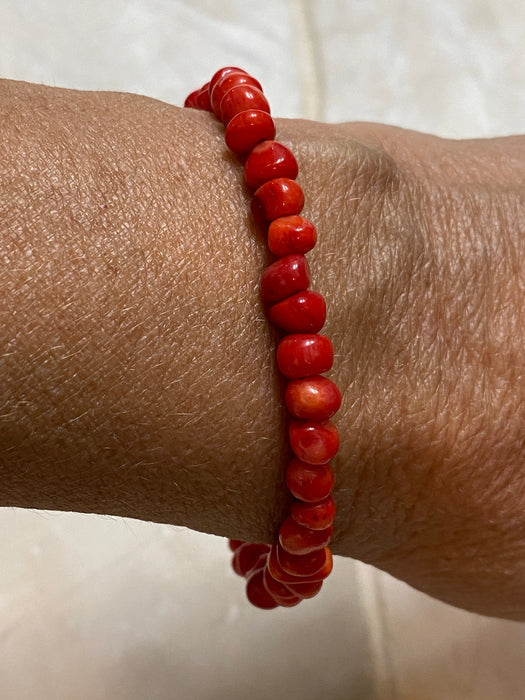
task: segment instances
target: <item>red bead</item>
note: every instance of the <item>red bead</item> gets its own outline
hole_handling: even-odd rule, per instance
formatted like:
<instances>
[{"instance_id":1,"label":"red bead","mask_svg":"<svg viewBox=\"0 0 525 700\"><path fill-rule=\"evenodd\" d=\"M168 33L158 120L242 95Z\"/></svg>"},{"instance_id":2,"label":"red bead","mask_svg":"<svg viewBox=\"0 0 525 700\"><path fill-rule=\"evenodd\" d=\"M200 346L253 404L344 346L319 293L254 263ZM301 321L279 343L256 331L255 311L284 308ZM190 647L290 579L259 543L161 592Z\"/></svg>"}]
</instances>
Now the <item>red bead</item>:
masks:
<instances>
[{"instance_id":1,"label":"red bead","mask_svg":"<svg viewBox=\"0 0 525 700\"><path fill-rule=\"evenodd\" d=\"M266 139L273 139L276 133L274 121L268 113L260 110L251 109L236 114L230 121L225 131L225 141L227 145L233 152L241 155L250 152L256 144Z\"/></svg>"},{"instance_id":2,"label":"red bead","mask_svg":"<svg viewBox=\"0 0 525 700\"><path fill-rule=\"evenodd\" d=\"M305 257L301 255L291 255L279 259L267 267L262 275L260 287L261 291L261 296L263 303L270 305L298 292L308 288L310 281L309 269L307 261Z\"/></svg>"},{"instance_id":3,"label":"red bead","mask_svg":"<svg viewBox=\"0 0 525 700\"><path fill-rule=\"evenodd\" d=\"M316 333L322 329L326 319L326 304L322 295L314 291L304 291L283 300L270 308L268 312L269 321L280 328L289 333Z\"/></svg>"},{"instance_id":4,"label":"red bead","mask_svg":"<svg viewBox=\"0 0 525 700\"><path fill-rule=\"evenodd\" d=\"M285 584L289 591L301 598L305 599L313 597L319 593L321 589L323 584L323 579L318 581L309 582L301 583L293 583Z\"/></svg>"},{"instance_id":5,"label":"red bead","mask_svg":"<svg viewBox=\"0 0 525 700\"><path fill-rule=\"evenodd\" d=\"M277 349L277 363L282 375L292 379L316 375L327 371L332 367L333 359L333 347L329 337L317 334L293 334L284 337L279 343Z\"/></svg>"},{"instance_id":6,"label":"red bead","mask_svg":"<svg viewBox=\"0 0 525 700\"><path fill-rule=\"evenodd\" d=\"M238 113L243 111L255 109L264 111L270 114L270 107L262 91L253 86L247 85L237 85L229 90L222 99L220 104L221 120L226 127L230 120Z\"/></svg>"},{"instance_id":7,"label":"red bead","mask_svg":"<svg viewBox=\"0 0 525 700\"><path fill-rule=\"evenodd\" d=\"M292 607L298 604L302 600L302 596L292 592L283 584L272 577L267 566L264 568L263 575L263 584L270 595L281 607Z\"/></svg>"},{"instance_id":8,"label":"red bead","mask_svg":"<svg viewBox=\"0 0 525 700\"><path fill-rule=\"evenodd\" d=\"M246 594L249 601L255 606L262 609L275 609L278 605L268 592L264 586L263 579L263 570L259 570L250 576L247 581L246 588Z\"/></svg>"},{"instance_id":9,"label":"red bead","mask_svg":"<svg viewBox=\"0 0 525 700\"><path fill-rule=\"evenodd\" d=\"M329 544L333 532L333 528L327 528L323 530L313 530L303 526L296 522L292 517L287 517L280 526L279 535L279 541L283 549L292 554L301 555L307 554L323 548Z\"/></svg>"},{"instance_id":10,"label":"red bead","mask_svg":"<svg viewBox=\"0 0 525 700\"><path fill-rule=\"evenodd\" d=\"M200 89L198 89L189 94L186 98L184 103L184 107L186 108L190 108L199 109L199 107L197 103L197 97L200 91Z\"/></svg>"},{"instance_id":11,"label":"red bead","mask_svg":"<svg viewBox=\"0 0 525 700\"><path fill-rule=\"evenodd\" d=\"M331 494L334 484L334 475L332 470L328 464L322 465L311 465L294 457L288 466L286 473L286 483L289 490L297 499L307 502L317 502L321 501Z\"/></svg>"},{"instance_id":12,"label":"red bead","mask_svg":"<svg viewBox=\"0 0 525 700\"><path fill-rule=\"evenodd\" d=\"M285 584L288 587L291 583L292 585L316 582L321 580L329 574L324 575L326 564L320 570L320 571L310 576L299 576L288 573L283 569L278 560L277 553L279 545L274 543L267 561L267 567L272 577L278 581Z\"/></svg>"},{"instance_id":13,"label":"red bead","mask_svg":"<svg viewBox=\"0 0 525 700\"><path fill-rule=\"evenodd\" d=\"M320 423L308 421L304 421L292 420L289 425L289 433L290 445L295 455L301 460L310 464L325 464L331 460L337 452L339 445L339 435L336 427L331 421L327 421Z\"/></svg>"},{"instance_id":14,"label":"red bead","mask_svg":"<svg viewBox=\"0 0 525 700\"><path fill-rule=\"evenodd\" d=\"M300 501L294 501L291 505L291 516L295 522L311 530L322 531L332 526L336 512L335 504L332 497L330 496L318 503L304 503Z\"/></svg>"},{"instance_id":15,"label":"red bead","mask_svg":"<svg viewBox=\"0 0 525 700\"><path fill-rule=\"evenodd\" d=\"M255 87L262 92L262 88L260 84L255 78L244 72L231 72L226 75L216 82L210 94L211 106L216 118L221 119L220 105L223 97L230 89L238 85L246 85Z\"/></svg>"},{"instance_id":16,"label":"red bead","mask_svg":"<svg viewBox=\"0 0 525 700\"><path fill-rule=\"evenodd\" d=\"M292 575L300 577L311 577L315 575L322 569L326 562L326 557L325 548L303 555L295 555L289 553L278 544L276 549L277 559L280 565L284 571Z\"/></svg>"},{"instance_id":17,"label":"red bead","mask_svg":"<svg viewBox=\"0 0 525 700\"><path fill-rule=\"evenodd\" d=\"M324 376L313 376L289 381L285 391L285 403L288 410L295 418L320 422L328 420L337 412L340 407L342 398L339 390L335 384Z\"/></svg>"},{"instance_id":18,"label":"red bead","mask_svg":"<svg viewBox=\"0 0 525 700\"><path fill-rule=\"evenodd\" d=\"M295 181L288 178L276 178L263 184L256 190L253 198L251 207L255 217L257 217L260 211L267 221L271 221L280 217L299 214L304 206L304 195L302 189Z\"/></svg>"},{"instance_id":19,"label":"red bead","mask_svg":"<svg viewBox=\"0 0 525 700\"><path fill-rule=\"evenodd\" d=\"M285 145L273 140L266 140L255 146L248 157L245 164L244 171L245 180L247 185L254 190L260 187L264 183L275 178L285 177L293 180L297 177L298 171L298 167L297 162L291 151Z\"/></svg>"},{"instance_id":20,"label":"red bead","mask_svg":"<svg viewBox=\"0 0 525 700\"><path fill-rule=\"evenodd\" d=\"M247 73L242 69L237 67L229 66L220 69L216 71L209 82L209 91L210 95L218 81L230 73Z\"/></svg>"},{"instance_id":21,"label":"red bead","mask_svg":"<svg viewBox=\"0 0 525 700\"><path fill-rule=\"evenodd\" d=\"M211 112L212 110L209 93L209 83L206 83L197 93L196 98L196 102L199 109Z\"/></svg>"},{"instance_id":22,"label":"red bead","mask_svg":"<svg viewBox=\"0 0 525 700\"><path fill-rule=\"evenodd\" d=\"M245 543L235 550L232 560L232 566L235 572L241 576L247 576L254 568L258 562L260 556L268 553L270 548L269 545L253 543Z\"/></svg>"},{"instance_id":23,"label":"red bead","mask_svg":"<svg viewBox=\"0 0 525 700\"><path fill-rule=\"evenodd\" d=\"M317 233L313 224L308 220L302 217L295 215L277 218L271 222L268 231L268 245L270 250L274 255L281 256L293 253L306 253L315 246L317 239Z\"/></svg>"},{"instance_id":24,"label":"red bead","mask_svg":"<svg viewBox=\"0 0 525 700\"><path fill-rule=\"evenodd\" d=\"M235 552L241 545L245 544L245 542L240 540L233 539L229 539L228 543L230 548L232 552Z\"/></svg>"}]
</instances>

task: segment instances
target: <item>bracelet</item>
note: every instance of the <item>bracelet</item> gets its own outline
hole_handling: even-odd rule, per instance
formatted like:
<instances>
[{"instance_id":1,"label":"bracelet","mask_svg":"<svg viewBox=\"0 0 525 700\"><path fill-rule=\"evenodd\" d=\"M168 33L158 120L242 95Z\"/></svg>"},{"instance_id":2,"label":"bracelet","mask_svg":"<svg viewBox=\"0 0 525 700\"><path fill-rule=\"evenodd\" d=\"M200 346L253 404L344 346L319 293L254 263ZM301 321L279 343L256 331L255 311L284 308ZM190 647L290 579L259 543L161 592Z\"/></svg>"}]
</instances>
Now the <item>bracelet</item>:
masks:
<instances>
[{"instance_id":1,"label":"bracelet","mask_svg":"<svg viewBox=\"0 0 525 700\"><path fill-rule=\"evenodd\" d=\"M232 565L235 572L246 579L246 593L250 602L260 608L291 607L319 592L333 565L330 543L336 509L331 495L335 478L329 463L337 453L339 442L337 429L330 419L340 407L341 395L334 382L321 375L332 368L333 348L330 339L319 333L325 323L326 305L322 295L310 289L310 273L305 254L315 246L317 235L314 225L300 215L304 202L303 190L296 182L298 167L295 157L287 147L275 140L276 131L269 105L257 80L238 67L225 67L216 72L210 81L187 97L183 106L212 112L225 125L225 144L244 164L244 177L249 188L254 191L251 208L255 222L266 229L269 249L277 259L263 272L261 280L261 298L268 318L283 334L277 346L276 356L278 368L287 381L284 399L290 418L288 435L293 456L287 468L285 480L292 497L289 514L281 524L277 540L273 545L229 540L233 554Z\"/></svg>"}]
</instances>

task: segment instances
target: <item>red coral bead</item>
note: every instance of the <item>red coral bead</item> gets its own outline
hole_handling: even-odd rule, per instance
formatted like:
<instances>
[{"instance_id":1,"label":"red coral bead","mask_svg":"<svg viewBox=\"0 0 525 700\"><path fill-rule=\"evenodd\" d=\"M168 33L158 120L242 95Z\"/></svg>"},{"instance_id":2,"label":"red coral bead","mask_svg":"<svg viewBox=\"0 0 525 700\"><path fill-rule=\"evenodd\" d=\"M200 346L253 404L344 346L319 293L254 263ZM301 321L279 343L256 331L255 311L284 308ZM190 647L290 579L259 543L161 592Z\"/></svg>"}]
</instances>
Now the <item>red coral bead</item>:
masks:
<instances>
[{"instance_id":1,"label":"red coral bead","mask_svg":"<svg viewBox=\"0 0 525 700\"><path fill-rule=\"evenodd\" d=\"M232 567L237 574L241 576L247 576L254 568L258 562L261 555L267 555L270 548L268 545L255 543L244 543L234 551L232 562Z\"/></svg>"},{"instance_id":2,"label":"red coral bead","mask_svg":"<svg viewBox=\"0 0 525 700\"><path fill-rule=\"evenodd\" d=\"M334 475L332 470L328 464L322 465L311 465L294 457L290 462L287 469L285 478L287 487L294 496L301 501L310 502L317 502L321 501L331 494L334 484Z\"/></svg>"},{"instance_id":3,"label":"red coral bead","mask_svg":"<svg viewBox=\"0 0 525 700\"><path fill-rule=\"evenodd\" d=\"M323 568L326 562L326 555L325 548L303 555L295 555L289 553L278 544L276 549L277 559L280 565L284 571L292 575L300 577L312 577Z\"/></svg>"},{"instance_id":4,"label":"red coral bead","mask_svg":"<svg viewBox=\"0 0 525 700\"><path fill-rule=\"evenodd\" d=\"M225 141L227 146L235 153L241 155L245 154L251 151L256 144L264 140L274 138L276 131L274 122L271 116L266 112L260 110L250 109L236 114L230 121L225 131Z\"/></svg>"},{"instance_id":5,"label":"red coral bead","mask_svg":"<svg viewBox=\"0 0 525 700\"><path fill-rule=\"evenodd\" d=\"M319 593L321 589L323 584L323 579L318 581L309 582L301 583L292 583L286 584L286 586L290 592L303 599L313 598L315 596Z\"/></svg>"},{"instance_id":6,"label":"red coral bead","mask_svg":"<svg viewBox=\"0 0 525 700\"><path fill-rule=\"evenodd\" d=\"M315 245L317 240L317 233L313 224L307 219L297 215L292 215L275 219L270 224L268 230L268 245L270 250L274 255L281 256L293 253L306 253L312 249Z\"/></svg>"},{"instance_id":7,"label":"red coral bead","mask_svg":"<svg viewBox=\"0 0 525 700\"><path fill-rule=\"evenodd\" d=\"M223 97L220 104L221 120L226 127L230 120L238 113L247 110L255 109L264 111L270 114L270 108L269 104L261 90L252 85L238 85L231 88Z\"/></svg>"},{"instance_id":8,"label":"red coral bead","mask_svg":"<svg viewBox=\"0 0 525 700\"><path fill-rule=\"evenodd\" d=\"M290 445L295 455L301 460L310 464L324 464L330 461L336 455L339 445L339 436L336 426L330 421L326 421L321 423L306 421L292 420L289 425L289 433Z\"/></svg>"},{"instance_id":9,"label":"red coral bead","mask_svg":"<svg viewBox=\"0 0 525 700\"><path fill-rule=\"evenodd\" d=\"M269 304L273 304L299 291L307 289L310 283L309 267L306 258L301 255L291 255L279 259L267 267L262 275L260 286L262 303Z\"/></svg>"},{"instance_id":10,"label":"red coral bead","mask_svg":"<svg viewBox=\"0 0 525 700\"><path fill-rule=\"evenodd\" d=\"M275 178L284 177L294 180L298 174L298 167L296 159L290 150L282 144L273 140L267 140L260 143L254 147L247 159L244 168L244 175L246 183L251 189L257 189L264 183Z\"/></svg>"},{"instance_id":11,"label":"red coral bead","mask_svg":"<svg viewBox=\"0 0 525 700\"><path fill-rule=\"evenodd\" d=\"M314 291L304 291L285 299L271 307L268 312L269 321L280 328L289 333L316 333L322 329L326 319L326 304L322 295Z\"/></svg>"},{"instance_id":12,"label":"red coral bead","mask_svg":"<svg viewBox=\"0 0 525 700\"><path fill-rule=\"evenodd\" d=\"M294 585L298 584L311 583L323 580L329 574L326 571L326 563L319 571L310 576L299 576L288 573L283 569L278 560L277 553L279 546L278 544L274 544L270 552L267 562L267 567L272 577L288 587L290 584Z\"/></svg>"},{"instance_id":13,"label":"red coral bead","mask_svg":"<svg viewBox=\"0 0 525 700\"><path fill-rule=\"evenodd\" d=\"M336 513L335 504L332 497L330 496L318 503L304 503L300 501L294 501L291 505L291 516L295 522L303 526L312 530L321 531L332 526Z\"/></svg>"},{"instance_id":14,"label":"red coral bead","mask_svg":"<svg viewBox=\"0 0 525 700\"><path fill-rule=\"evenodd\" d=\"M241 545L245 544L245 542L240 540L233 539L229 539L228 543L230 548L232 552L235 552Z\"/></svg>"},{"instance_id":15,"label":"red coral bead","mask_svg":"<svg viewBox=\"0 0 525 700\"><path fill-rule=\"evenodd\" d=\"M209 93L209 83L206 83L197 93L196 98L196 102L199 109L211 112L212 110Z\"/></svg>"},{"instance_id":16,"label":"red coral bead","mask_svg":"<svg viewBox=\"0 0 525 700\"><path fill-rule=\"evenodd\" d=\"M333 365L333 347L329 337L317 334L291 334L283 338L278 344L276 356L279 369L284 376L292 379L315 375L328 371Z\"/></svg>"},{"instance_id":17,"label":"red coral bead","mask_svg":"<svg viewBox=\"0 0 525 700\"><path fill-rule=\"evenodd\" d=\"M285 403L288 410L295 418L320 422L328 420L339 410L342 398L339 390L333 382L325 377L319 376L314 376L288 381L285 392Z\"/></svg>"},{"instance_id":18,"label":"red coral bead","mask_svg":"<svg viewBox=\"0 0 525 700\"><path fill-rule=\"evenodd\" d=\"M255 606L262 609L273 609L279 606L278 604L265 588L263 580L263 570L259 570L250 576L247 581L246 588L246 594L249 601Z\"/></svg>"},{"instance_id":19,"label":"red coral bead","mask_svg":"<svg viewBox=\"0 0 525 700\"><path fill-rule=\"evenodd\" d=\"M224 76L216 82L210 94L211 106L216 118L221 119L220 105L223 97L230 89L238 85L246 85L255 87L262 92L262 88L259 82L247 73L238 71L240 72L231 72Z\"/></svg>"},{"instance_id":20,"label":"red coral bead","mask_svg":"<svg viewBox=\"0 0 525 700\"><path fill-rule=\"evenodd\" d=\"M220 69L216 71L209 82L209 91L210 95L218 81L222 79L225 76L231 73L247 73L243 69L236 67L232 66L228 66Z\"/></svg>"},{"instance_id":21,"label":"red coral bead","mask_svg":"<svg viewBox=\"0 0 525 700\"><path fill-rule=\"evenodd\" d=\"M298 604L303 598L296 593L291 592L286 586L272 577L267 566L264 568L263 575L263 584L270 595L281 607L292 607Z\"/></svg>"},{"instance_id":22,"label":"red coral bead","mask_svg":"<svg viewBox=\"0 0 525 700\"><path fill-rule=\"evenodd\" d=\"M292 554L301 555L307 554L323 548L329 544L333 532L333 528L328 528L321 530L313 530L303 526L296 522L292 517L287 517L280 526L279 535L279 541L283 549Z\"/></svg>"},{"instance_id":23,"label":"red coral bead","mask_svg":"<svg viewBox=\"0 0 525 700\"><path fill-rule=\"evenodd\" d=\"M187 108L191 108L198 109L200 108L198 104L197 103L197 97L200 91L200 89L198 89L190 93L186 98L184 102L184 107Z\"/></svg>"},{"instance_id":24,"label":"red coral bead","mask_svg":"<svg viewBox=\"0 0 525 700\"><path fill-rule=\"evenodd\" d=\"M280 217L299 214L304 206L304 195L301 187L293 180L288 178L280 177L266 182L256 190L252 202L251 207L255 218L259 220L261 213L266 221L271 221Z\"/></svg>"}]
</instances>

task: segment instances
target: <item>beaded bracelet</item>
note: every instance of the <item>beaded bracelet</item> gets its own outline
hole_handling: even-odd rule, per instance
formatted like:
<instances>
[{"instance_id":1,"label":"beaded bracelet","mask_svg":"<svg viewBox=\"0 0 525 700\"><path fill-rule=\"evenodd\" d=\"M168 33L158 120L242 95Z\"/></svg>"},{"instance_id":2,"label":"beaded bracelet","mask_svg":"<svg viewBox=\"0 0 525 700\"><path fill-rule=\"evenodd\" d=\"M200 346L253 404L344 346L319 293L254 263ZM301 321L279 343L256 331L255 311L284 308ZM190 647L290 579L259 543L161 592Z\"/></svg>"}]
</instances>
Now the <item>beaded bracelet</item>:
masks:
<instances>
[{"instance_id":1,"label":"beaded bracelet","mask_svg":"<svg viewBox=\"0 0 525 700\"><path fill-rule=\"evenodd\" d=\"M333 366L333 347L328 337L319 334L326 319L326 305L322 294L309 290L310 274L305 254L315 246L317 235L314 224L299 215L304 205L303 191L296 181L299 166L289 148L274 140L276 132L269 105L258 81L241 69L228 66L216 72L210 81L187 97L184 106L213 112L225 127L225 143L244 163L245 182L254 192L251 208L255 220L266 227L269 250L277 258L261 275L261 296L269 321L284 333L277 347L277 366L287 380L284 401L290 415L289 440L294 456L287 467L285 480L292 497L289 514L280 526L277 542L271 545L230 540L233 570L245 579L248 601L260 608L291 607L317 594L333 567L332 555L328 546L332 537L335 505L331 495L335 478L329 463L337 453L339 442L337 429L330 419L341 406L341 394L333 382L321 375Z\"/></svg>"}]
</instances>

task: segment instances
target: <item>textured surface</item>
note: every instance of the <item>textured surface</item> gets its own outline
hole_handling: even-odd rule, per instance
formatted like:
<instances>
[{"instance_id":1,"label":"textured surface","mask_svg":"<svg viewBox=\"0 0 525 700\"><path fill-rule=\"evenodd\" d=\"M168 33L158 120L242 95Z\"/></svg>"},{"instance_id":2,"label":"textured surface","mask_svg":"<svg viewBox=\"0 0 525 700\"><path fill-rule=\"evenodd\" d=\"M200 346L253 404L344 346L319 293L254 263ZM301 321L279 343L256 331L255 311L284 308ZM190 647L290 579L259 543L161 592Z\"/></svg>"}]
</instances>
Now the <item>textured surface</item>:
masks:
<instances>
[{"instance_id":1,"label":"textured surface","mask_svg":"<svg viewBox=\"0 0 525 700\"><path fill-rule=\"evenodd\" d=\"M334 700L508 700L524 696L525 626L471 615L435 602L371 568L341 559L329 584L315 603L266 615L246 606L241 586L229 569L224 541L169 527L109 518L6 510L0 512L0 695L5 700L99 700L152 700L304 698ZM458 138L521 132L525 121L525 26L522 0L325 0L321 2L224 0L109 0L75 4L61 0L4 0L0 7L0 76L75 88L134 91L179 104L218 67L234 63L252 71L263 83L275 114L339 121L348 119L384 121Z\"/></svg>"}]
</instances>

